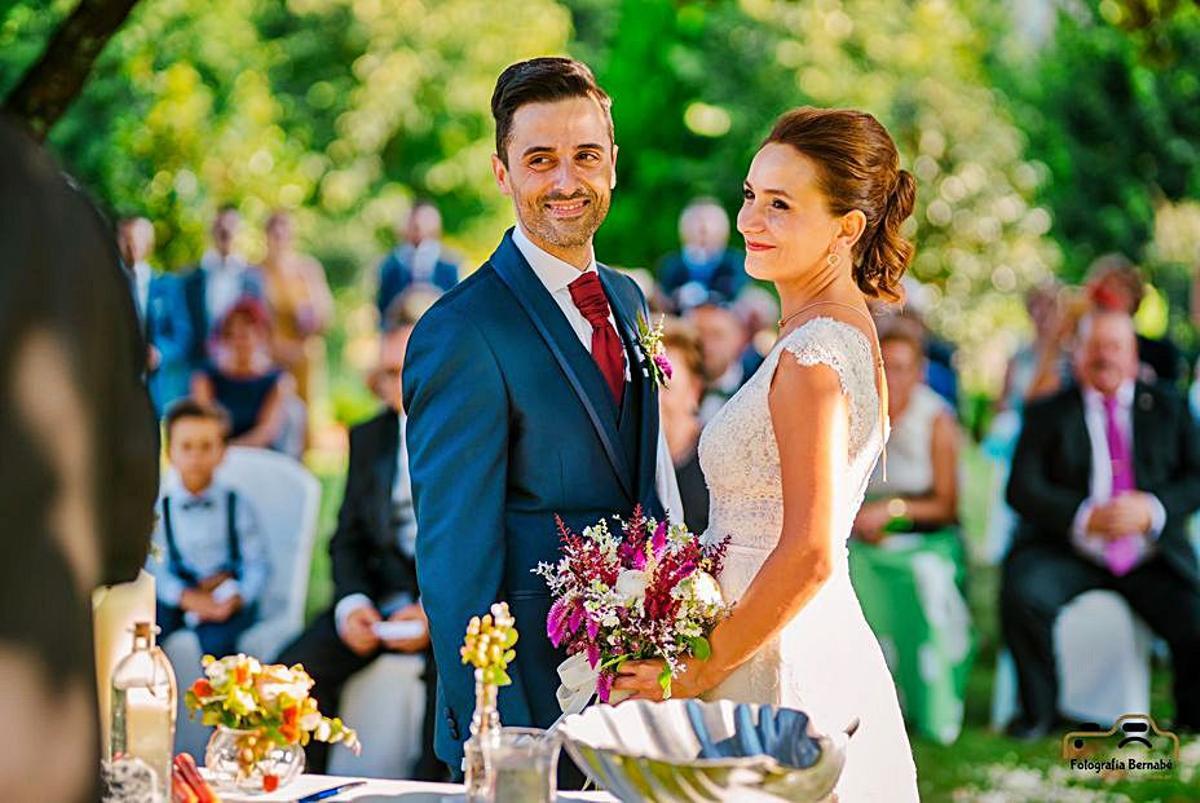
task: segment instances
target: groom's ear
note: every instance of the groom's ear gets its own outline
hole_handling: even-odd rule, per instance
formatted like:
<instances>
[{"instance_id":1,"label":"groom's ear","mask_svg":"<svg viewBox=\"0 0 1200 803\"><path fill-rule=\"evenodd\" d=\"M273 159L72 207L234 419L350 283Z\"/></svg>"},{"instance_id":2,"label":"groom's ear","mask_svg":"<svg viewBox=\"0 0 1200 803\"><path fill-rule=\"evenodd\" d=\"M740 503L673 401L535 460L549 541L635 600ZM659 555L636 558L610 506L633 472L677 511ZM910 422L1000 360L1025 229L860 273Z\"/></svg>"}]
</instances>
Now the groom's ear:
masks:
<instances>
[{"instance_id":1,"label":"groom's ear","mask_svg":"<svg viewBox=\"0 0 1200 803\"><path fill-rule=\"evenodd\" d=\"M610 191L616 188L617 180L617 172L616 167L619 148L614 142L612 146L612 156L611 160L612 164L612 173L610 181Z\"/></svg>"},{"instance_id":2,"label":"groom's ear","mask_svg":"<svg viewBox=\"0 0 1200 803\"><path fill-rule=\"evenodd\" d=\"M498 186L501 192L506 196L511 196L512 192L509 182L509 173L507 167L497 154L492 154L492 168Z\"/></svg>"}]
</instances>

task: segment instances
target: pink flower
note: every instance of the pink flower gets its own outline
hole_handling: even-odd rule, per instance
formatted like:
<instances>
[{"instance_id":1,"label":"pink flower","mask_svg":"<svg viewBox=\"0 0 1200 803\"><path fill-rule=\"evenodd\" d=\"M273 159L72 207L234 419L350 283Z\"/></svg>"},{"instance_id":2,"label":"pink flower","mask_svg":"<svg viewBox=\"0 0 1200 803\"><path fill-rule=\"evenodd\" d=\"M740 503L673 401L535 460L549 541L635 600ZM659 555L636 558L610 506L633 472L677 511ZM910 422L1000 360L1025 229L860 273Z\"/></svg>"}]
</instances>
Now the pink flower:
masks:
<instances>
[{"instance_id":1,"label":"pink flower","mask_svg":"<svg viewBox=\"0 0 1200 803\"><path fill-rule=\"evenodd\" d=\"M658 354L653 357L654 362L662 372L665 377L669 380L673 378L673 368L668 358L662 354Z\"/></svg>"},{"instance_id":2,"label":"pink flower","mask_svg":"<svg viewBox=\"0 0 1200 803\"><path fill-rule=\"evenodd\" d=\"M599 698L602 703L609 703L614 678L611 672L606 671L600 673L597 682L597 693Z\"/></svg>"},{"instance_id":3,"label":"pink flower","mask_svg":"<svg viewBox=\"0 0 1200 803\"><path fill-rule=\"evenodd\" d=\"M566 623L566 598L560 597L552 605L547 618L547 636L555 648L559 647L565 640L568 633Z\"/></svg>"}]
</instances>

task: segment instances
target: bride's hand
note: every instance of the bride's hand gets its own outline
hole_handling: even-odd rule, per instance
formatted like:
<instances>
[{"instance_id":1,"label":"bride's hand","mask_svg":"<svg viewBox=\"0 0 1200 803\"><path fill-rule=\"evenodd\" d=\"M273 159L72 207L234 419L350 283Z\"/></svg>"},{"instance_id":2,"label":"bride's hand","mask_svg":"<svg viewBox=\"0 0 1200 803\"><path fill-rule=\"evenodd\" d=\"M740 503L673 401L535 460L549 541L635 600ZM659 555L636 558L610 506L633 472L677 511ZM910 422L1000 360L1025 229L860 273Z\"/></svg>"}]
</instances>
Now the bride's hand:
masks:
<instances>
[{"instance_id":1,"label":"bride's hand","mask_svg":"<svg viewBox=\"0 0 1200 803\"><path fill-rule=\"evenodd\" d=\"M613 685L613 691L633 692L629 700L644 700L661 701L663 697L663 690L659 682L659 678L665 666L664 660L649 660L627 661L621 665ZM706 682L702 668L705 663L689 657L683 659L685 670L672 679L671 692L671 699L680 699L697 697L715 684Z\"/></svg>"}]
</instances>

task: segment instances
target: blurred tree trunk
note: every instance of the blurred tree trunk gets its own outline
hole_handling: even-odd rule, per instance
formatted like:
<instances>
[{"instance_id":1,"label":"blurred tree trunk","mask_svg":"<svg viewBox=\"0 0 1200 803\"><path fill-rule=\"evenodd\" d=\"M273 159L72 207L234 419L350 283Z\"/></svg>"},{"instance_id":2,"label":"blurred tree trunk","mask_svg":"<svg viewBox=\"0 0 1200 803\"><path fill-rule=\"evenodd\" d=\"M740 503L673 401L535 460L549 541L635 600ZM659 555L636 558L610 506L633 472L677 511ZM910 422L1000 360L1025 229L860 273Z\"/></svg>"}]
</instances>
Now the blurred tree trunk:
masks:
<instances>
[{"instance_id":1,"label":"blurred tree trunk","mask_svg":"<svg viewBox=\"0 0 1200 803\"><path fill-rule=\"evenodd\" d=\"M109 40L125 21L138 0L80 0L79 4L52 35L45 50L37 61L32 64L4 101L4 109L27 124L39 139L43 139L82 90L96 60Z\"/></svg>"}]
</instances>

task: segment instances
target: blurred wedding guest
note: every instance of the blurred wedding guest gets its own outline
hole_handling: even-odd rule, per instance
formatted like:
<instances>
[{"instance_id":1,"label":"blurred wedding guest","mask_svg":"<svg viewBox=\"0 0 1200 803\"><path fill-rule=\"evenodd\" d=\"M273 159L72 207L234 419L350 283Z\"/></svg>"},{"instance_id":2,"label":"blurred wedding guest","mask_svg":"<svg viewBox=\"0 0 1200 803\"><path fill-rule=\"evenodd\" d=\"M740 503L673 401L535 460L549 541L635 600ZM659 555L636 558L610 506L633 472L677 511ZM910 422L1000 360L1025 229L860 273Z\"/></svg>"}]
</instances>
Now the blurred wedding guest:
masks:
<instances>
[{"instance_id":1,"label":"blurred wedding guest","mask_svg":"<svg viewBox=\"0 0 1200 803\"><path fill-rule=\"evenodd\" d=\"M117 241L124 264L133 274L132 286L139 326L147 348L146 368L148 385L157 416L161 418L170 403L188 394L189 385L188 350L191 345L191 332L182 290L177 277L154 270L148 262L154 248L155 234L153 225L145 216L123 219L118 226Z\"/></svg>"},{"instance_id":2,"label":"blurred wedding guest","mask_svg":"<svg viewBox=\"0 0 1200 803\"><path fill-rule=\"evenodd\" d=\"M1090 305L1084 296L1070 293L1053 279L1029 288L1025 297L1025 306L1034 330L1034 340L1018 348L1006 367L1003 390L997 404L997 410L981 443L982 453L993 465L991 491L984 554L990 565L1000 564L1009 548L1016 525L1016 517L1005 498L1012 458L1021 428L1021 414L1027 402L1053 394L1074 382L1071 359L1078 319Z\"/></svg>"},{"instance_id":3,"label":"blurred wedding guest","mask_svg":"<svg viewBox=\"0 0 1200 803\"><path fill-rule=\"evenodd\" d=\"M387 316L388 310L393 301L412 285L431 285L443 291L449 290L458 282L460 258L446 249L442 242L442 218L437 206L430 200L421 200L414 205L408 216L402 233L398 232L400 242L381 262L378 269L378 286L376 303L382 327Z\"/></svg>"},{"instance_id":4,"label":"blurred wedding guest","mask_svg":"<svg viewBox=\"0 0 1200 803\"><path fill-rule=\"evenodd\" d=\"M272 361L270 355L270 321L264 306L254 298L246 298L236 303L226 314L219 326L215 358L193 377L192 396L203 403L219 403L230 415L230 440L231 444L273 449L283 434L286 421L284 403L286 392L283 373Z\"/></svg>"},{"instance_id":5,"label":"blurred wedding guest","mask_svg":"<svg viewBox=\"0 0 1200 803\"><path fill-rule=\"evenodd\" d=\"M228 414L215 404L185 398L172 404L165 419L168 456L173 470L164 483L157 506L158 522L153 535L158 555L147 558L146 569L156 577L158 640L163 641L182 628L193 630L204 653L220 657L236 653L238 637L257 620L257 602L268 580L269 566L265 540L252 501L215 479L215 473L223 460L229 424Z\"/></svg>"},{"instance_id":6,"label":"blurred wedding guest","mask_svg":"<svg viewBox=\"0 0 1200 803\"><path fill-rule=\"evenodd\" d=\"M1027 406L1008 487L1008 502L1023 519L1004 566L1000 603L1003 634L1017 667L1022 715L1010 724L1009 733L1018 738L1041 738L1056 727L1058 691L1052 634L1055 618L1066 603L1086 590L1115 590L1169 646L1173 661L1176 726L1193 730L1200 727L1200 578L1186 524L1200 504L1200 435L1183 399L1161 383L1147 384L1137 380L1138 354L1133 322L1126 313L1098 311L1083 319L1074 361L1078 385Z\"/></svg>"},{"instance_id":7,"label":"blurred wedding guest","mask_svg":"<svg viewBox=\"0 0 1200 803\"><path fill-rule=\"evenodd\" d=\"M700 408L700 421L704 425L753 374L763 358L750 344L750 335L744 322L728 304L714 298L692 308L686 318L695 328L700 339L704 361L706 387Z\"/></svg>"},{"instance_id":8,"label":"blurred wedding guest","mask_svg":"<svg viewBox=\"0 0 1200 803\"><path fill-rule=\"evenodd\" d=\"M727 213L716 199L703 197L691 201L680 214L679 227L681 248L663 259L658 271L659 283L663 291L673 302L677 310L683 312L716 294L731 303L748 281L744 266L744 254L728 248L730 221Z\"/></svg>"},{"instance_id":9,"label":"blurred wedding guest","mask_svg":"<svg viewBox=\"0 0 1200 803\"><path fill-rule=\"evenodd\" d=\"M158 478L157 428L150 399L141 380L146 361L127 273L123 271L110 228L91 203L18 125L0 117L0 322L0 444L0 532L6 558L0 571L0 708L0 800L75 803L97 800L100 756L90 598L96 586L133 580L144 561L149 543Z\"/></svg>"},{"instance_id":10,"label":"blurred wedding guest","mask_svg":"<svg viewBox=\"0 0 1200 803\"><path fill-rule=\"evenodd\" d=\"M295 251L293 219L289 213L279 210L271 214L265 225L267 252L262 264L266 300L272 323L272 350L275 362L293 377L299 399L311 403L314 387L322 382L325 362L325 345L321 337L332 321L334 311L333 300L323 268L314 257Z\"/></svg>"},{"instance_id":11,"label":"blurred wedding guest","mask_svg":"<svg viewBox=\"0 0 1200 803\"><path fill-rule=\"evenodd\" d=\"M661 394L662 426L680 490L685 523L691 532L699 534L707 530L709 514L708 489L699 463L698 446L701 429L699 406L704 390L704 366L699 336L692 326L676 318L666 322L663 343L672 367L672 378Z\"/></svg>"},{"instance_id":12,"label":"blurred wedding guest","mask_svg":"<svg viewBox=\"0 0 1200 803\"><path fill-rule=\"evenodd\" d=\"M235 206L227 205L220 208L215 217L211 228L212 248L204 254L198 266L181 277L192 338L188 359L190 370L195 371L203 367L208 359L214 329L232 307L244 297L253 297L261 301L265 299L264 281L260 269L248 265L235 250L235 241L241 225L241 216Z\"/></svg>"},{"instance_id":13,"label":"blurred wedding guest","mask_svg":"<svg viewBox=\"0 0 1200 803\"><path fill-rule=\"evenodd\" d=\"M1025 297L1025 308L1033 325L1034 335L1032 342L1022 345L1011 358L1006 369L1003 389L999 402L1000 410L1021 410L1032 393L1038 396L1048 395L1057 391L1071 381L1070 355L1065 343L1065 301L1062 287L1056 280L1049 280L1029 289ZM1036 381L1040 377L1046 377L1041 381Z\"/></svg>"},{"instance_id":14,"label":"blurred wedding guest","mask_svg":"<svg viewBox=\"0 0 1200 803\"><path fill-rule=\"evenodd\" d=\"M966 577L966 558L958 530L959 477L958 472L959 432L956 418L950 405L924 382L926 360L922 327L915 320L898 317L884 320L879 337L885 365L891 428L886 455L868 482L867 499L856 518L850 559L852 577L868 621L883 644L909 723L927 737L946 744L955 740L961 730L971 647L971 626L963 590Z\"/></svg>"},{"instance_id":15,"label":"blurred wedding guest","mask_svg":"<svg viewBox=\"0 0 1200 803\"><path fill-rule=\"evenodd\" d=\"M1100 310L1122 312L1132 317L1136 314L1146 294L1146 286L1140 270L1125 255L1114 253L1100 257L1089 267L1086 280L1086 292L1093 305ZM1139 378L1147 383L1160 382L1176 387L1184 373L1180 351L1169 338L1154 339L1138 334L1137 342L1140 365Z\"/></svg>"},{"instance_id":16,"label":"blurred wedding guest","mask_svg":"<svg viewBox=\"0 0 1200 803\"><path fill-rule=\"evenodd\" d=\"M313 693L326 711L337 711L343 687L349 679L387 651L417 655L425 660L424 683L418 688L395 688L395 695L419 695L424 709L420 754L411 776L423 780L443 780L446 771L432 752L436 678L424 612L421 605L414 560L415 541L417 537L404 436L406 420L402 405L401 376L408 340L419 313L429 303L402 296L393 305L393 314L381 338L379 362L369 382L387 406L375 417L350 429L349 472L336 530L330 543L335 605L317 617L306 631L282 653L280 660L286 664L303 663L315 681ZM382 621L416 621L426 625L424 633L405 638L382 638L373 628ZM313 741L308 747L309 768L323 773L327 763L327 746Z\"/></svg>"}]
</instances>

